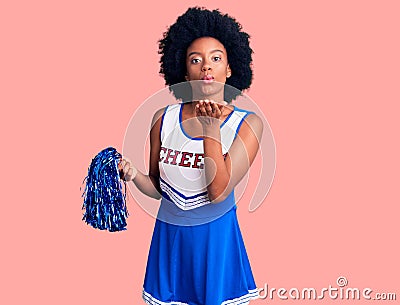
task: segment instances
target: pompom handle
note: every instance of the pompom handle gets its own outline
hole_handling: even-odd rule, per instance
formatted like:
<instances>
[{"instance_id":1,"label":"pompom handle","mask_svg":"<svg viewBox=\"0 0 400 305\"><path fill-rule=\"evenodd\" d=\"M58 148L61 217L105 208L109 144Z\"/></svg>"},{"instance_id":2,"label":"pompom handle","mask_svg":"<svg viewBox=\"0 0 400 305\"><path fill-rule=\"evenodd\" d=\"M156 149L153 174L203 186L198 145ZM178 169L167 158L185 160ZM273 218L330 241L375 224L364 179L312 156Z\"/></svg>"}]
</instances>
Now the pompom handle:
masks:
<instances>
[{"instance_id":1,"label":"pompom handle","mask_svg":"<svg viewBox=\"0 0 400 305\"><path fill-rule=\"evenodd\" d=\"M84 197L84 202L82 208L85 211L82 219L94 228L102 230L107 230L111 232L126 230L126 219L129 215L127 210L126 201L126 182L121 181L118 168L118 163L122 156L114 147L108 147L97 154L91 163L88 169L88 174L83 183L87 182L82 197Z\"/></svg>"}]
</instances>

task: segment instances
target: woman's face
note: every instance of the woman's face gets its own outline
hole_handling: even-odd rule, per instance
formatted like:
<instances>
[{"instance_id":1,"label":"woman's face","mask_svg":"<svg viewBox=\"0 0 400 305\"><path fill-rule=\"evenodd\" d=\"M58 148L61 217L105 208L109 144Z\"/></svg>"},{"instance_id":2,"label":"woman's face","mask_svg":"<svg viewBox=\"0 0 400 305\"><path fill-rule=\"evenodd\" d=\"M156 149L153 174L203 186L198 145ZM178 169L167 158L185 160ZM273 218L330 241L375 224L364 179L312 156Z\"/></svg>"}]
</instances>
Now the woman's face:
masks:
<instances>
[{"instance_id":1,"label":"woman's face","mask_svg":"<svg viewBox=\"0 0 400 305\"><path fill-rule=\"evenodd\" d=\"M193 41L187 50L186 59L186 64L187 72L186 81L203 80L210 83L214 81L222 83L226 83L226 78L231 76L231 71L228 62L227 53L222 43L220 43L217 39L210 37L202 37Z\"/></svg>"}]
</instances>

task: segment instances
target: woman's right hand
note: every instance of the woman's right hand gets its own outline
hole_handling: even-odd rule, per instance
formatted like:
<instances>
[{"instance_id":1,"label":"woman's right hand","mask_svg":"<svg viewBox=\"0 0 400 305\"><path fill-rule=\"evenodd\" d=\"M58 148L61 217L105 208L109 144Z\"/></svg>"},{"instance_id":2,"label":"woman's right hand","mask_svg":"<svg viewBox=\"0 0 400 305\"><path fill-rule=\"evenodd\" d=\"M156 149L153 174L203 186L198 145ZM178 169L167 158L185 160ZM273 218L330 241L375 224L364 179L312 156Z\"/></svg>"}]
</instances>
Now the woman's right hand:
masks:
<instances>
[{"instance_id":1,"label":"woman's right hand","mask_svg":"<svg viewBox=\"0 0 400 305\"><path fill-rule=\"evenodd\" d=\"M215 128L219 128L220 124L221 124L219 120L222 114L222 110L224 106L223 104L219 104L211 100L200 100L196 105L196 116L204 128L205 127L214 126Z\"/></svg>"},{"instance_id":2,"label":"woman's right hand","mask_svg":"<svg viewBox=\"0 0 400 305\"><path fill-rule=\"evenodd\" d=\"M118 168L120 176L121 179L128 182L132 180L136 177L137 171L136 167L135 167L129 159L125 157L122 157L119 162L118 164Z\"/></svg>"}]
</instances>

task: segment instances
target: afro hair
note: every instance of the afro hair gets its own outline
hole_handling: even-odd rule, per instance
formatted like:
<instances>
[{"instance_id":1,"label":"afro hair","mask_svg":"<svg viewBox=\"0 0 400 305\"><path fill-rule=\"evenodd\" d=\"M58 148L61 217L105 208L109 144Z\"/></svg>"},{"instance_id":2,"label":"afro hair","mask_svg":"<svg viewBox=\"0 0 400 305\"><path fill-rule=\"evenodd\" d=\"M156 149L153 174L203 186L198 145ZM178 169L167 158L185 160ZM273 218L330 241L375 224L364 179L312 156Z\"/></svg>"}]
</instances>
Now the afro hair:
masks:
<instances>
[{"instance_id":1,"label":"afro hair","mask_svg":"<svg viewBox=\"0 0 400 305\"><path fill-rule=\"evenodd\" d=\"M179 17L175 23L168 28L159 42L159 54L161 54L160 63L160 74L164 76L166 85L171 86L186 81L186 52L191 43L198 38L205 37L213 37L222 43L227 51L228 61L232 73L231 77L226 80L226 84L235 88L241 91L250 87L252 81L253 73L251 67L253 52L249 44L249 35L242 31L242 26L233 18L227 15L221 14L219 10L215 10L211 11L204 8L196 7L188 9L184 14Z\"/></svg>"}]
</instances>

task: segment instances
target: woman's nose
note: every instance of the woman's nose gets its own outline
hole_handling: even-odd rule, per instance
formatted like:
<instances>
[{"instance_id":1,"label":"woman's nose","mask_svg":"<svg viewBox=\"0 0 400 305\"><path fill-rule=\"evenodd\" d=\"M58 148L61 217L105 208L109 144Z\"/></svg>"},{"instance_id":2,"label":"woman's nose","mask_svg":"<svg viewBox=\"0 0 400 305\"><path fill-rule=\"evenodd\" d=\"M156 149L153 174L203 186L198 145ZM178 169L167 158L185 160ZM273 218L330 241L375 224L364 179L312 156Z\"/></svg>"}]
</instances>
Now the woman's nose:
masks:
<instances>
[{"instance_id":1,"label":"woman's nose","mask_svg":"<svg viewBox=\"0 0 400 305\"><path fill-rule=\"evenodd\" d=\"M204 72L210 70L211 70L211 66L207 63L205 62L203 66L202 67L202 71Z\"/></svg>"}]
</instances>

